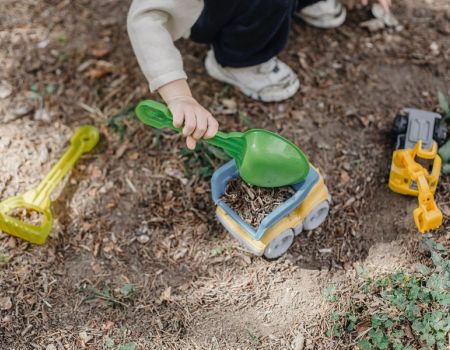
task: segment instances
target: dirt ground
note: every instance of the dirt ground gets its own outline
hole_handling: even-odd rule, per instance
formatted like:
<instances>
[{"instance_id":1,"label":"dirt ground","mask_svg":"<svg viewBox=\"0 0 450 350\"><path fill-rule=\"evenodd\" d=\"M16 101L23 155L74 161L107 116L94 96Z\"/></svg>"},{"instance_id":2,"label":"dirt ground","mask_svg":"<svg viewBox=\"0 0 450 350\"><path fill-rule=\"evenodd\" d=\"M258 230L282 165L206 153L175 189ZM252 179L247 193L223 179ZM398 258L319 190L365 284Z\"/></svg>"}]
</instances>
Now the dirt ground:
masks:
<instances>
[{"instance_id":1,"label":"dirt ground","mask_svg":"<svg viewBox=\"0 0 450 350\"><path fill-rule=\"evenodd\" d=\"M83 158L54 196L55 227L46 245L34 246L0 234L0 349L118 349L185 349L300 349L301 337L309 349L322 348L315 326L324 310L323 287L352 280L357 265L367 265L372 273L381 273L411 266L417 258L415 248L420 237L411 218L417 199L400 197L387 190L386 168L391 152L388 132L396 111L407 106L431 110L437 106L437 90L450 94L450 9L447 0L397 0L394 9L402 27L371 33L358 25L371 17L367 10L352 7L345 26L325 32L294 21L289 45L280 56L297 72L303 84L300 93L284 103L261 104L208 77L202 63L208 48L182 39L179 43L195 97L214 112L224 130L244 130L250 127L267 128L293 140L322 172L334 200L328 222L310 234L298 237L287 255L275 262L250 256L216 223L208 178L193 166L200 165L184 154L182 138L169 132L159 133L138 123L133 117L115 118L115 125L124 125L123 138L108 125L110 118L145 98L152 98L131 51L125 26L128 1L113 0L95 1L23 1L1 0L0 23L0 200L22 192L38 183L67 145L70 134L79 124L94 124L102 130L101 142L93 152ZM450 226L450 177L442 178L437 197L445 216L444 226L435 235L445 234Z\"/></svg>"}]
</instances>

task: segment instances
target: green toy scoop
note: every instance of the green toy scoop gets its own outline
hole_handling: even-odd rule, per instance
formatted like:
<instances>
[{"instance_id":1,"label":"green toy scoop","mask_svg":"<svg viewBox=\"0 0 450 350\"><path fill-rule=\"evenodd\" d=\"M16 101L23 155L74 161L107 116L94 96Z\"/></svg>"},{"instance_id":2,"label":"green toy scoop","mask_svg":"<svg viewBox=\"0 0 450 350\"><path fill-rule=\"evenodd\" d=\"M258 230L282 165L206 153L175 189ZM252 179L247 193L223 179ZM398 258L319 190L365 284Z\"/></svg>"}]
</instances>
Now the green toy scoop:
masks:
<instances>
[{"instance_id":1,"label":"green toy scoop","mask_svg":"<svg viewBox=\"0 0 450 350\"><path fill-rule=\"evenodd\" d=\"M243 133L239 132L224 133L219 131L213 138L200 140L201 141L223 149L228 155L234 159L239 170L241 178L249 184L261 187L278 187L290 185L304 181L309 171L309 163L306 157L297 146L288 140L270 131L258 129L252 129ZM146 124L158 129L167 128L181 133L181 128L174 127L172 115L167 106L152 100L146 100L139 103L136 108L136 114L139 120Z\"/></svg>"}]
</instances>

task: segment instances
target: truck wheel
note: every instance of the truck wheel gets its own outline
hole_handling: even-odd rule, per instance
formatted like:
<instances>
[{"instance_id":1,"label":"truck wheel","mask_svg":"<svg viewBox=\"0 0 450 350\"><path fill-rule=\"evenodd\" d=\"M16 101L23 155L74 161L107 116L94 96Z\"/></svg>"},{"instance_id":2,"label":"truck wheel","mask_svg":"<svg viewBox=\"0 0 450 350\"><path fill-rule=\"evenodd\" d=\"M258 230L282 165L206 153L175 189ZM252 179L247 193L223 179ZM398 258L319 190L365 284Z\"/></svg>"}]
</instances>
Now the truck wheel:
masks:
<instances>
[{"instance_id":1,"label":"truck wheel","mask_svg":"<svg viewBox=\"0 0 450 350\"><path fill-rule=\"evenodd\" d=\"M288 250L292 243L294 238L294 233L292 229L288 229L273 239L267 246L264 252L264 256L269 259L275 259L281 256Z\"/></svg>"},{"instance_id":2,"label":"truck wheel","mask_svg":"<svg viewBox=\"0 0 450 350\"><path fill-rule=\"evenodd\" d=\"M295 237L296 236L298 236L303 230L303 222L298 223L293 229Z\"/></svg>"},{"instance_id":3,"label":"truck wheel","mask_svg":"<svg viewBox=\"0 0 450 350\"><path fill-rule=\"evenodd\" d=\"M328 201L325 200L317 205L306 217L303 223L303 228L306 230L312 230L320 226L325 220L328 214L329 210L329 205Z\"/></svg>"},{"instance_id":4,"label":"truck wheel","mask_svg":"<svg viewBox=\"0 0 450 350\"><path fill-rule=\"evenodd\" d=\"M433 138L438 144L440 146L444 144L447 138L448 129L447 125L443 120L439 121L435 127L434 131Z\"/></svg>"},{"instance_id":5,"label":"truck wheel","mask_svg":"<svg viewBox=\"0 0 450 350\"><path fill-rule=\"evenodd\" d=\"M408 125L408 120L409 122L408 116L403 114L397 114L394 120L393 126L392 128L392 132L394 135L395 136L406 133Z\"/></svg>"}]
</instances>

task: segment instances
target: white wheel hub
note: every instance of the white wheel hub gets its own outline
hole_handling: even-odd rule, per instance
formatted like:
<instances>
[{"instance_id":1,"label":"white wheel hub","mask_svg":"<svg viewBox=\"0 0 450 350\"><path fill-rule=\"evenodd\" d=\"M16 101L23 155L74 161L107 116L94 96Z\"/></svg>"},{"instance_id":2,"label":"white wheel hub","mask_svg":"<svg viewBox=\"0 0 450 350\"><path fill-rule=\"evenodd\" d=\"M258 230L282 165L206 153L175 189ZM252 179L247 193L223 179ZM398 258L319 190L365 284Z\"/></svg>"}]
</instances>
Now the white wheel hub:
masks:
<instances>
[{"instance_id":1,"label":"white wheel hub","mask_svg":"<svg viewBox=\"0 0 450 350\"><path fill-rule=\"evenodd\" d=\"M292 229L288 229L273 239L267 246L264 253L264 256L269 259L273 259L277 258L281 256L288 250L292 243L294 238L294 233Z\"/></svg>"},{"instance_id":2,"label":"white wheel hub","mask_svg":"<svg viewBox=\"0 0 450 350\"><path fill-rule=\"evenodd\" d=\"M303 228L306 230L312 230L320 226L325 220L329 212L329 202L325 200L317 205L306 217L303 223Z\"/></svg>"}]
</instances>

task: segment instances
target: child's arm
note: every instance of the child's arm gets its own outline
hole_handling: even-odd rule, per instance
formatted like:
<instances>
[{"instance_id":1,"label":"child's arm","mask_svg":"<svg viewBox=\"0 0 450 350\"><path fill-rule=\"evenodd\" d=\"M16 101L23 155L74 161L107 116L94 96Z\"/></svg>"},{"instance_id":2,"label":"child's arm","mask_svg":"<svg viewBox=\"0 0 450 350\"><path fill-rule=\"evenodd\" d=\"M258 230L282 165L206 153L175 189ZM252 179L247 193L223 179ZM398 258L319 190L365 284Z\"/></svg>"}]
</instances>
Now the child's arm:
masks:
<instances>
[{"instance_id":1,"label":"child's arm","mask_svg":"<svg viewBox=\"0 0 450 350\"><path fill-rule=\"evenodd\" d=\"M201 12L202 4L200 0L133 0L129 12L127 20L128 33L136 56L142 71L149 82L150 90L159 92L161 96L168 105L174 117L174 125L178 127L184 125L183 133L187 137L187 144L189 148L194 148L197 140L203 137L213 137L219 128L217 122L206 109L201 106L193 97L186 81L187 77L184 71L182 57L173 42L186 34L195 22Z\"/></svg>"}]
</instances>

